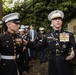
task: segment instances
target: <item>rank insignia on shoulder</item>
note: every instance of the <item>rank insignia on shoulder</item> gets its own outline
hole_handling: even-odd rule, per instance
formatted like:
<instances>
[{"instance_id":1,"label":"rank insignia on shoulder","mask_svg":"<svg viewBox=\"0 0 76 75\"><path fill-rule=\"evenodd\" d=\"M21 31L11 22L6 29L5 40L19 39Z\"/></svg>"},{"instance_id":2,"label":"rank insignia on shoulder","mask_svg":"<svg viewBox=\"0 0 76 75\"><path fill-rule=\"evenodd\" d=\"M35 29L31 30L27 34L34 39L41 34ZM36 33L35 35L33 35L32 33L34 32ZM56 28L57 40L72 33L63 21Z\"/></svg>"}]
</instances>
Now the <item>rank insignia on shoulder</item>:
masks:
<instances>
[{"instance_id":1,"label":"rank insignia on shoulder","mask_svg":"<svg viewBox=\"0 0 76 75\"><path fill-rule=\"evenodd\" d=\"M60 33L59 39L60 37L60 42L69 42L69 33L68 33L62 32L64 33Z\"/></svg>"}]
</instances>

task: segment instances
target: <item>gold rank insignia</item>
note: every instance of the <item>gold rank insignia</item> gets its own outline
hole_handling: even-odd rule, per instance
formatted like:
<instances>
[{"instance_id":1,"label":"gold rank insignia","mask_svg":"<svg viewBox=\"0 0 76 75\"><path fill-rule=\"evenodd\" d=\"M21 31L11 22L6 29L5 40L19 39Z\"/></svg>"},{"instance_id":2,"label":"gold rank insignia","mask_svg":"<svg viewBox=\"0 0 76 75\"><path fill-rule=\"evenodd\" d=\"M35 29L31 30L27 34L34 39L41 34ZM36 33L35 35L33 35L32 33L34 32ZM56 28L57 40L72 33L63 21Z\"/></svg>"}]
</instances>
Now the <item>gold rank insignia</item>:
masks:
<instances>
[{"instance_id":1,"label":"gold rank insignia","mask_svg":"<svg viewBox=\"0 0 76 75\"><path fill-rule=\"evenodd\" d=\"M64 33L60 33L59 39L60 37L60 42L69 42L69 33L68 33L62 32Z\"/></svg>"}]
</instances>

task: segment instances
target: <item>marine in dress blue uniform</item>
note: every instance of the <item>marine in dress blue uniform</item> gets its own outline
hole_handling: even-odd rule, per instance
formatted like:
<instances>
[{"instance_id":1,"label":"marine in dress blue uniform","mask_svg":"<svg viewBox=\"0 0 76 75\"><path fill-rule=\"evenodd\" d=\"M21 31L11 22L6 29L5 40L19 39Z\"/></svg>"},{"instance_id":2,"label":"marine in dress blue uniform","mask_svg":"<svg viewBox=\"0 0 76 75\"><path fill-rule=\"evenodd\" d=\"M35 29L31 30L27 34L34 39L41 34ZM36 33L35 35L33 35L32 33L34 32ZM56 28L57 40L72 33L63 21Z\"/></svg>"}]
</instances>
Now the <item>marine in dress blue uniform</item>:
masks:
<instances>
[{"instance_id":1,"label":"marine in dress blue uniform","mask_svg":"<svg viewBox=\"0 0 76 75\"><path fill-rule=\"evenodd\" d=\"M45 36L45 34L44 27L40 27L39 29L38 42L39 47L40 59L40 63L42 63L46 61L46 48L44 40Z\"/></svg>"},{"instance_id":2,"label":"marine in dress blue uniform","mask_svg":"<svg viewBox=\"0 0 76 75\"><path fill-rule=\"evenodd\" d=\"M19 22L20 24L19 18L19 14L17 13L11 13L9 14L4 16L2 19L6 24L7 28L8 28L6 32L0 35L0 45L1 59L1 67L0 65L1 70L1 74L0 75L22 75L21 64L20 65L21 59L20 60L21 55L23 46L22 48L23 43L22 45L22 40L20 36L16 33L18 31L19 27Z\"/></svg>"},{"instance_id":3,"label":"marine in dress blue uniform","mask_svg":"<svg viewBox=\"0 0 76 75\"><path fill-rule=\"evenodd\" d=\"M74 58L75 54L75 50L76 50L75 46L75 42L74 37L72 33L68 31L65 31L65 30L61 28L62 24L62 20L64 17L64 13L63 12L59 10L54 10L56 11L52 11L48 16L48 18L51 22L52 26L52 31L50 32L45 35L45 40L46 44L48 47L50 51L49 62L48 71L48 75L73 75L73 70L71 60Z\"/></svg>"},{"instance_id":4,"label":"marine in dress blue uniform","mask_svg":"<svg viewBox=\"0 0 76 75\"><path fill-rule=\"evenodd\" d=\"M27 72L28 74L29 72L29 58L28 51L28 47L29 45L24 43L23 46L23 56L22 57L23 61L22 62L23 66L23 70ZM25 42L26 40L28 44L29 39L28 36L25 32L24 28L23 28L19 29L19 31L20 35Z\"/></svg>"}]
</instances>

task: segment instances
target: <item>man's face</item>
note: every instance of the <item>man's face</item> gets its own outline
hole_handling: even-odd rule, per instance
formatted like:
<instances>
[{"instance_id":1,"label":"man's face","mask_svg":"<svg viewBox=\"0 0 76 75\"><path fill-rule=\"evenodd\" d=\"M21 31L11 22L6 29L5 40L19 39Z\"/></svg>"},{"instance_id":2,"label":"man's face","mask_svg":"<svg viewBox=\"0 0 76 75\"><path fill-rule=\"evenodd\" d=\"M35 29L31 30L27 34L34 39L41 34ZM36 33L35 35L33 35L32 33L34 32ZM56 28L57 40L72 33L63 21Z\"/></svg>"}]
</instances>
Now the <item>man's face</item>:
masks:
<instances>
[{"instance_id":1,"label":"man's face","mask_svg":"<svg viewBox=\"0 0 76 75\"><path fill-rule=\"evenodd\" d=\"M25 34L24 31L20 31L20 35L24 35Z\"/></svg>"},{"instance_id":2,"label":"man's face","mask_svg":"<svg viewBox=\"0 0 76 75\"><path fill-rule=\"evenodd\" d=\"M30 29L34 29L35 28L31 25L30 24Z\"/></svg>"},{"instance_id":3,"label":"man's face","mask_svg":"<svg viewBox=\"0 0 76 75\"><path fill-rule=\"evenodd\" d=\"M27 33L28 29L28 28L26 28L25 30Z\"/></svg>"},{"instance_id":4,"label":"man's face","mask_svg":"<svg viewBox=\"0 0 76 75\"><path fill-rule=\"evenodd\" d=\"M52 23L54 28L60 28L62 24L62 19L60 18L56 18L52 20L51 23Z\"/></svg>"},{"instance_id":5,"label":"man's face","mask_svg":"<svg viewBox=\"0 0 76 75\"><path fill-rule=\"evenodd\" d=\"M2 29L2 25L0 25L0 29Z\"/></svg>"},{"instance_id":6,"label":"man's face","mask_svg":"<svg viewBox=\"0 0 76 75\"><path fill-rule=\"evenodd\" d=\"M44 30L40 30L40 33L43 34L44 32Z\"/></svg>"},{"instance_id":7,"label":"man's face","mask_svg":"<svg viewBox=\"0 0 76 75\"><path fill-rule=\"evenodd\" d=\"M8 22L7 26L9 30L10 29L12 31L17 32L19 29L19 24L17 24L12 22Z\"/></svg>"}]
</instances>

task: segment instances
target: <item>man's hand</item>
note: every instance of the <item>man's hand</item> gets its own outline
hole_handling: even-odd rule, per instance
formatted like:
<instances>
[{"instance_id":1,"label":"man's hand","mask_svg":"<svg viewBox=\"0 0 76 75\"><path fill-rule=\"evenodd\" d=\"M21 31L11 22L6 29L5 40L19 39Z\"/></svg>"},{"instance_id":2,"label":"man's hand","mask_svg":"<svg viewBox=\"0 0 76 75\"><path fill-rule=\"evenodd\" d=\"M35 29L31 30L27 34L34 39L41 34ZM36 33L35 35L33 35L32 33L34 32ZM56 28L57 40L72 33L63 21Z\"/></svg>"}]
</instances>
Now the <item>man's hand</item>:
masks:
<instances>
[{"instance_id":1,"label":"man's hand","mask_svg":"<svg viewBox=\"0 0 76 75\"><path fill-rule=\"evenodd\" d=\"M32 42L34 42L34 40L29 40Z\"/></svg>"},{"instance_id":2,"label":"man's hand","mask_svg":"<svg viewBox=\"0 0 76 75\"><path fill-rule=\"evenodd\" d=\"M24 40L23 39L24 45L27 45L28 41Z\"/></svg>"},{"instance_id":3,"label":"man's hand","mask_svg":"<svg viewBox=\"0 0 76 75\"><path fill-rule=\"evenodd\" d=\"M66 57L66 60L72 60L73 59L75 55L74 50L75 49L71 48L71 52L70 55Z\"/></svg>"}]
</instances>

